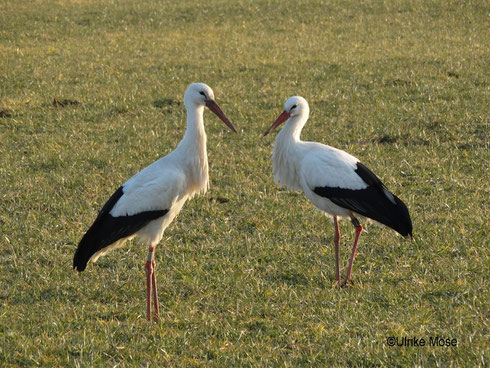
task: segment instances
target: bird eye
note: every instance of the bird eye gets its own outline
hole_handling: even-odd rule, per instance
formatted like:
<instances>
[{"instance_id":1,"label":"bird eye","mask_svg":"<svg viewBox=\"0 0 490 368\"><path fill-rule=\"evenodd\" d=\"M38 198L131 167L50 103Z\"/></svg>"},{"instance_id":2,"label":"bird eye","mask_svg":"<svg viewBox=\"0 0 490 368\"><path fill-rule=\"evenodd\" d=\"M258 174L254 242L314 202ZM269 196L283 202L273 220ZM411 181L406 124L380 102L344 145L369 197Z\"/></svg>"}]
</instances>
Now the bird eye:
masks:
<instances>
[{"instance_id":1,"label":"bird eye","mask_svg":"<svg viewBox=\"0 0 490 368\"><path fill-rule=\"evenodd\" d=\"M198 92L203 96L206 96L204 92L202 91Z\"/></svg>"},{"instance_id":2,"label":"bird eye","mask_svg":"<svg viewBox=\"0 0 490 368\"><path fill-rule=\"evenodd\" d=\"M290 110L290 112L297 107L297 105L293 105Z\"/></svg>"}]
</instances>

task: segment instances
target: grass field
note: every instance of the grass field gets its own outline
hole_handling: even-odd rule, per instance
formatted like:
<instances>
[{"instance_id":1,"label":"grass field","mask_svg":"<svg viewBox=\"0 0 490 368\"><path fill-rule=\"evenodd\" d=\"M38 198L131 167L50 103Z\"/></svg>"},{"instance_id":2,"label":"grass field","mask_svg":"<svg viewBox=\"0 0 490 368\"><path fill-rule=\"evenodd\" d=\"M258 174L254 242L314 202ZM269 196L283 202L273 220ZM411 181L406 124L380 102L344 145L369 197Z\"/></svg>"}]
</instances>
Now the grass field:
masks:
<instances>
[{"instance_id":1,"label":"grass field","mask_svg":"<svg viewBox=\"0 0 490 368\"><path fill-rule=\"evenodd\" d=\"M0 3L0 366L119 366L123 367L166 366L306 366L487 366L489 362L489 93L490 47L489 6L485 1L273 1L161 1L19 0ZM213 87L217 101L240 132L232 135L210 111L205 112L212 190L186 204L178 219L168 228L156 254L162 321L156 324L145 321L145 248L135 242L98 260L79 275L70 266L76 245L109 195L130 176L175 147L185 131L185 110L181 100L187 85L200 80ZM371 226L361 239L353 273L354 287L338 289L334 279L333 225L299 193L290 193L273 185L270 158L275 135L260 137L281 111L285 98L297 94L307 98L312 112L302 138L330 144L356 155L408 204L413 219L416 241L408 242L386 228ZM438 336L457 339L457 347L388 346L387 337L427 338ZM342 222L342 265L346 267L354 232L349 222Z\"/></svg>"}]
</instances>

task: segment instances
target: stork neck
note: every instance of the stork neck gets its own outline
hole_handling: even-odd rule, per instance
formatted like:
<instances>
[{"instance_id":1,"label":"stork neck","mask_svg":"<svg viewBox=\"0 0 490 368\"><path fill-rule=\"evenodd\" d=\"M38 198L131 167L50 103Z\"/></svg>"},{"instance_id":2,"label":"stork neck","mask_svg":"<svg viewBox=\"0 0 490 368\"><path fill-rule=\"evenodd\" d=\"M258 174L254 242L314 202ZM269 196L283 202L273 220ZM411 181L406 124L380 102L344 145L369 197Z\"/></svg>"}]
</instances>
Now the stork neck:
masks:
<instances>
[{"instance_id":1,"label":"stork neck","mask_svg":"<svg viewBox=\"0 0 490 368\"><path fill-rule=\"evenodd\" d=\"M288 141L299 142L300 138L301 132L308 118L308 114L300 114L302 115L297 115L289 118L285 125L279 134L281 135L281 141Z\"/></svg>"},{"instance_id":2,"label":"stork neck","mask_svg":"<svg viewBox=\"0 0 490 368\"><path fill-rule=\"evenodd\" d=\"M186 106L187 110L187 127L183 138L175 150L182 169L187 176L188 194L192 195L200 191L206 191L208 186L208 166L206 144L206 136L203 121L203 106Z\"/></svg>"},{"instance_id":3,"label":"stork neck","mask_svg":"<svg viewBox=\"0 0 490 368\"><path fill-rule=\"evenodd\" d=\"M282 186L283 185L290 189L299 190L301 189L301 185L298 173L300 170L300 161L301 157L300 152L301 145L300 134L303 126L306 121L306 118L302 119L301 117L296 115L288 120L283 128L278 134L275 141L272 158L272 168L274 175L274 181Z\"/></svg>"},{"instance_id":4,"label":"stork neck","mask_svg":"<svg viewBox=\"0 0 490 368\"><path fill-rule=\"evenodd\" d=\"M203 120L203 116L204 106L197 106L186 106L187 112L187 126L185 134L181 142L182 145L185 146L186 156L192 156L193 154L201 156L206 154L206 136L204 128Z\"/></svg>"}]
</instances>

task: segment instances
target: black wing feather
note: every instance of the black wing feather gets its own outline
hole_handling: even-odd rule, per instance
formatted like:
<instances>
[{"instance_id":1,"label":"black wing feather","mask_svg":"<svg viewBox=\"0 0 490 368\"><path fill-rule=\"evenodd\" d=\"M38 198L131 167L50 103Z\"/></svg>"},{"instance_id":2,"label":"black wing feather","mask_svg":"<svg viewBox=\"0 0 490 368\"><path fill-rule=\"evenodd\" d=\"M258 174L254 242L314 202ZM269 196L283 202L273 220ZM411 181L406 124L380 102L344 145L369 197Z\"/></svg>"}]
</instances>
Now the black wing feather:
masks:
<instances>
[{"instance_id":1,"label":"black wing feather","mask_svg":"<svg viewBox=\"0 0 490 368\"><path fill-rule=\"evenodd\" d=\"M358 162L357 167L355 171L368 186L367 188L359 190L345 189L337 187L315 187L313 191L318 195L327 198L339 206L350 210L363 216L370 218L383 224L393 229L404 236L412 235L412 224L408 209L404 203L397 197L387 190L387 189L378 177L368 168L364 165ZM393 197L393 202L386 193L390 193Z\"/></svg>"},{"instance_id":2,"label":"black wing feather","mask_svg":"<svg viewBox=\"0 0 490 368\"><path fill-rule=\"evenodd\" d=\"M109 213L124 193L122 185L110 198L103 207L92 225L81 240L75 253L73 263L73 267L82 272L86 267L89 260L95 253L119 240L132 235L141 229L154 219L164 216L169 210L159 210L142 212L134 215L114 217Z\"/></svg>"}]
</instances>

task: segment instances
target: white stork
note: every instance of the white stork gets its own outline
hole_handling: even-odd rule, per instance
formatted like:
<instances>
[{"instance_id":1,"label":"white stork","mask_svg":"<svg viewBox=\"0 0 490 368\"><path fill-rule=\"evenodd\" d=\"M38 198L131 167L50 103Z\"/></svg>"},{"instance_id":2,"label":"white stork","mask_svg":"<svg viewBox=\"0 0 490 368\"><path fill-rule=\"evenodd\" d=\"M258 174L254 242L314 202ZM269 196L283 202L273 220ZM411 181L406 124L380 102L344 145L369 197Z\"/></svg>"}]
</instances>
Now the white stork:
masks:
<instances>
[{"instance_id":1,"label":"white stork","mask_svg":"<svg viewBox=\"0 0 490 368\"><path fill-rule=\"evenodd\" d=\"M162 238L165 229L179 213L186 200L201 192L206 192L208 185L208 166L206 144L206 136L203 123L203 113L205 105L212 111L236 134L236 130L214 100L214 93L210 87L201 83L194 83L189 86L184 96L184 102L187 112L187 128L183 138L174 151L156 161L136 174L118 188L103 207L97 217L80 242L74 256L73 267L79 271L84 271L89 260L95 261L107 251L121 246L128 240L137 235L150 246L145 267L147 278L147 318L151 321L151 300L152 288L155 313L155 319L159 318L159 309L156 284L154 252L156 246Z\"/></svg>"},{"instance_id":2,"label":"white stork","mask_svg":"<svg viewBox=\"0 0 490 368\"><path fill-rule=\"evenodd\" d=\"M286 121L285 125L276 138L272 158L272 166L275 182L292 190L302 190L314 205L320 210L333 217L335 228L334 238L336 265L336 279L339 285L345 286L350 279L358 240L363 228L354 215L359 215L372 219L393 229L405 237L412 236L412 223L407 207L402 201L388 190L376 175L356 158L345 152L329 146L314 142L301 141L300 134L309 117L309 105L305 99L298 96L290 97L285 103L284 110L277 119L265 133L264 136L281 124ZM340 234L338 224L338 217L350 219L356 230L354 243L346 275L342 285L340 281L339 258L339 250Z\"/></svg>"}]
</instances>

